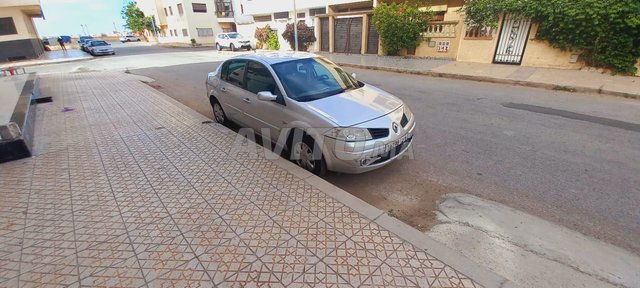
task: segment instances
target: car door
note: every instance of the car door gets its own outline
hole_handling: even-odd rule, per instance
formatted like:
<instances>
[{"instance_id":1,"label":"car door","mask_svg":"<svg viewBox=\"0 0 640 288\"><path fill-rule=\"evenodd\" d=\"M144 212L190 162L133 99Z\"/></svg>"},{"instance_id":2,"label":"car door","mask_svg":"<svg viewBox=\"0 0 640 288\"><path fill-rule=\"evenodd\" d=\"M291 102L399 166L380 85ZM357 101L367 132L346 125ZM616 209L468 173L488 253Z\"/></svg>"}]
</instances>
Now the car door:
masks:
<instances>
[{"instance_id":1,"label":"car door","mask_svg":"<svg viewBox=\"0 0 640 288\"><path fill-rule=\"evenodd\" d=\"M279 135L284 122L283 121L284 98L275 80L271 71L264 65L255 61L248 61L246 76L246 89L248 93L247 98L244 99L244 111L246 115L247 125L254 128L261 133L266 133L259 129L268 129L272 141L277 141ZM266 101L258 99L257 93L267 90L279 98L274 101Z\"/></svg>"},{"instance_id":2,"label":"car door","mask_svg":"<svg viewBox=\"0 0 640 288\"><path fill-rule=\"evenodd\" d=\"M220 102L227 117L233 121L243 124L248 124L243 109L246 103L244 99L247 98L249 93L245 89L245 75L247 60L241 59L233 59L225 62L222 67L220 84L217 89L217 95L215 95Z\"/></svg>"}]
</instances>

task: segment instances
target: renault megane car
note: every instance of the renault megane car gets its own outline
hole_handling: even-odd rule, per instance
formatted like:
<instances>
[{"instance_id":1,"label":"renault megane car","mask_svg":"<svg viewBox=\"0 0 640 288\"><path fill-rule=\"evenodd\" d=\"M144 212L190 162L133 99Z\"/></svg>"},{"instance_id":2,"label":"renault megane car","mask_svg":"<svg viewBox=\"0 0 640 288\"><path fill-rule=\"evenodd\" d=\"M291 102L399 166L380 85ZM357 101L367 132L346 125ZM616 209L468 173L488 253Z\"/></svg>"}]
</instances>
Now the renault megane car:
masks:
<instances>
[{"instance_id":1,"label":"renault megane car","mask_svg":"<svg viewBox=\"0 0 640 288\"><path fill-rule=\"evenodd\" d=\"M301 167L320 176L328 170L346 173L361 173L384 166L405 153L412 143L415 126L415 119L408 105L398 98L373 86L356 80L354 75L350 75L340 67L325 58L310 53L290 52L273 52L264 54L258 53L239 56L226 60L213 72L209 73L206 83L208 95L216 122L224 124L231 121L250 128L286 151L285 155Z\"/></svg>"}]
</instances>

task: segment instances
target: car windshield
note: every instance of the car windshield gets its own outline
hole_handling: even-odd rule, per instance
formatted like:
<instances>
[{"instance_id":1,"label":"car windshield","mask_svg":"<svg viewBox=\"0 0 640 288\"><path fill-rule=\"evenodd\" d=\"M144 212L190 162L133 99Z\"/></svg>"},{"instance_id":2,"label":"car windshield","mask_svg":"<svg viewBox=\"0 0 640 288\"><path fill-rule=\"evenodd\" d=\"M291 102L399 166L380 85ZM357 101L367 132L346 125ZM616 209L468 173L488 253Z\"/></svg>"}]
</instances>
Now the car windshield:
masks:
<instances>
[{"instance_id":1,"label":"car windshield","mask_svg":"<svg viewBox=\"0 0 640 288\"><path fill-rule=\"evenodd\" d=\"M284 62L272 65L275 72L281 81L283 85L288 97L296 101L303 102L311 101L335 95L351 89L356 89L361 87L357 81L341 68L329 61L321 57L314 57Z\"/></svg>"},{"instance_id":2,"label":"car windshield","mask_svg":"<svg viewBox=\"0 0 640 288\"><path fill-rule=\"evenodd\" d=\"M91 41L91 45L94 46L104 46L108 45L108 43L104 41Z\"/></svg>"},{"instance_id":3,"label":"car windshield","mask_svg":"<svg viewBox=\"0 0 640 288\"><path fill-rule=\"evenodd\" d=\"M227 34L231 39L242 38L242 36L238 33L231 33Z\"/></svg>"}]
</instances>

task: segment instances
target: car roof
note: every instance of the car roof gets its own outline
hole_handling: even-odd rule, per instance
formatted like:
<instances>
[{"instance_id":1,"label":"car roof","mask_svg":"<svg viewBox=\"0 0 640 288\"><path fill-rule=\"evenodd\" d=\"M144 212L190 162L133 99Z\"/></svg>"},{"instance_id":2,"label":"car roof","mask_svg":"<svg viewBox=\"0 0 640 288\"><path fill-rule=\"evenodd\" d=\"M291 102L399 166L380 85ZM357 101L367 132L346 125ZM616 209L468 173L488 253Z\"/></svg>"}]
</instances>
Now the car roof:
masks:
<instances>
[{"instance_id":1,"label":"car roof","mask_svg":"<svg viewBox=\"0 0 640 288\"><path fill-rule=\"evenodd\" d=\"M306 52L282 51L272 51L270 52L258 52L250 54L246 54L233 57L232 59L239 59L256 60L260 62L264 62L270 65L288 61L300 59L304 59L318 57L318 55L312 53Z\"/></svg>"}]
</instances>

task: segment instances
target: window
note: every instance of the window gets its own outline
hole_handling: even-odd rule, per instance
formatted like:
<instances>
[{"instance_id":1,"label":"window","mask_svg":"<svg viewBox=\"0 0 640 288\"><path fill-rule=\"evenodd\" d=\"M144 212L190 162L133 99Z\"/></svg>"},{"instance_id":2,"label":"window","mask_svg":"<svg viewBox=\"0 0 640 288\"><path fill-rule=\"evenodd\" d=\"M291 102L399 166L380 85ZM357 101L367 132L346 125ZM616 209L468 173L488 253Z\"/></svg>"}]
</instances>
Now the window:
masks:
<instances>
[{"instance_id":1,"label":"window","mask_svg":"<svg viewBox=\"0 0 640 288\"><path fill-rule=\"evenodd\" d=\"M270 15L262 15L258 16L254 16L254 21L257 22L267 22L272 21L272 16Z\"/></svg>"},{"instance_id":2,"label":"window","mask_svg":"<svg viewBox=\"0 0 640 288\"><path fill-rule=\"evenodd\" d=\"M255 94L264 91L268 91L275 95L279 95L279 90L275 81L270 71L263 65L259 63L251 61L249 62L247 67L246 84L246 89L251 92Z\"/></svg>"},{"instance_id":3,"label":"window","mask_svg":"<svg viewBox=\"0 0 640 288\"><path fill-rule=\"evenodd\" d=\"M314 8L309 10L309 16L312 16L326 14L326 8Z\"/></svg>"},{"instance_id":4,"label":"window","mask_svg":"<svg viewBox=\"0 0 640 288\"><path fill-rule=\"evenodd\" d=\"M212 37L213 35L213 29L211 28L196 28L198 36L201 37Z\"/></svg>"},{"instance_id":5,"label":"window","mask_svg":"<svg viewBox=\"0 0 640 288\"><path fill-rule=\"evenodd\" d=\"M188 37L188 29L182 29L182 33L184 37Z\"/></svg>"},{"instance_id":6,"label":"window","mask_svg":"<svg viewBox=\"0 0 640 288\"><path fill-rule=\"evenodd\" d=\"M216 9L216 16L219 17L233 17L233 7L231 1L232 0L217 0L215 1Z\"/></svg>"},{"instance_id":7,"label":"window","mask_svg":"<svg viewBox=\"0 0 640 288\"><path fill-rule=\"evenodd\" d=\"M169 8L169 11L170 15L173 15L172 7L171 6L167 7Z\"/></svg>"},{"instance_id":8,"label":"window","mask_svg":"<svg viewBox=\"0 0 640 288\"><path fill-rule=\"evenodd\" d=\"M12 17L7 17L5 18L0 18L0 35L8 35L17 34L17 31Z\"/></svg>"},{"instance_id":9,"label":"window","mask_svg":"<svg viewBox=\"0 0 640 288\"><path fill-rule=\"evenodd\" d=\"M310 101L332 96L348 90L360 88L360 84L347 73L339 67L323 58L304 58L304 59L288 61L272 65L286 92L288 97L296 101L303 102Z\"/></svg>"},{"instance_id":10,"label":"window","mask_svg":"<svg viewBox=\"0 0 640 288\"><path fill-rule=\"evenodd\" d=\"M184 13L183 7L182 4L177 4L177 7L179 15L183 15Z\"/></svg>"},{"instance_id":11,"label":"window","mask_svg":"<svg viewBox=\"0 0 640 288\"><path fill-rule=\"evenodd\" d=\"M303 12L301 13L297 13L297 18L305 18L305 13Z\"/></svg>"},{"instance_id":12,"label":"window","mask_svg":"<svg viewBox=\"0 0 640 288\"><path fill-rule=\"evenodd\" d=\"M207 9L206 4L202 3L192 3L193 12L196 13L206 13L207 11Z\"/></svg>"},{"instance_id":13,"label":"window","mask_svg":"<svg viewBox=\"0 0 640 288\"><path fill-rule=\"evenodd\" d=\"M164 12L165 16L168 16L167 8L164 8Z\"/></svg>"},{"instance_id":14,"label":"window","mask_svg":"<svg viewBox=\"0 0 640 288\"><path fill-rule=\"evenodd\" d=\"M491 40L494 32L492 27L488 26L470 26L472 27L467 27L465 34L465 39L474 39L487 40Z\"/></svg>"},{"instance_id":15,"label":"window","mask_svg":"<svg viewBox=\"0 0 640 288\"><path fill-rule=\"evenodd\" d=\"M222 68L221 79L233 85L243 88L244 86L244 73L246 65L246 60L230 60L225 63Z\"/></svg>"},{"instance_id":16,"label":"window","mask_svg":"<svg viewBox=\"0 0 640 288\"><path fill-rule=\"evenodd\" d=\"M173 35L174 37L173 30L170 29L169 32L170 30L170 34L173 38Z\"/></svg>"},{"instance_id":17,"label":"window","mask_svg":"<svg viewBox=\"0 0 640 288\"><path fill-rule=\"evenodd\" d=\"M274 19L288 19L289 17L289 12L276 12L278 13L274 13Z\"/></svg>"},{"instance_id":18,"label":"window","mask_svg":"<svg viewBox=\"0 0 640 288\"><path fill-rule=\"evenodd\" d=\"M174 31L174 36L178 37L176 36L178 36L177 29L172 30Z\"/></svg>"}]
</instances>

